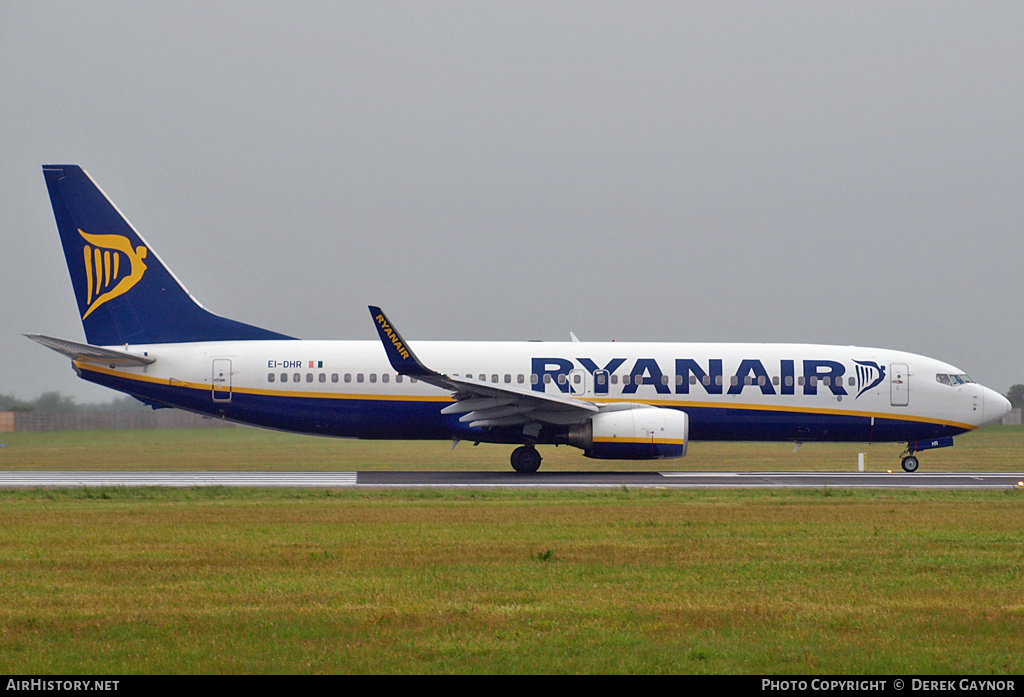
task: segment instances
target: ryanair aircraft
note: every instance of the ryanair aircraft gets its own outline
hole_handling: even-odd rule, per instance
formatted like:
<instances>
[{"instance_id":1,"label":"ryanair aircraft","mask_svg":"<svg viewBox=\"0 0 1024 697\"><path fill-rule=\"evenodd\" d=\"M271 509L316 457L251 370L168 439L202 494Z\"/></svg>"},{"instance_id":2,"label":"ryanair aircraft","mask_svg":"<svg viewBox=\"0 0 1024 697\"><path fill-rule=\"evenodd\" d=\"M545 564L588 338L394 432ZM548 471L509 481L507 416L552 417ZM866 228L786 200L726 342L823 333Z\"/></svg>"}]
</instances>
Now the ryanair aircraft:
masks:
<instances>
[{"instance_id":1,"label":"ryanair aircraft","mask_svg":"<svg viewBox=\"0 0 1024 697\"><path fill-rule=\"evenodd\" d=\"M370 439L446 439L515 444L510 463L517 472L535 472L541 464L537 444L564 444L581 448L587 457L630 460L684 457L690 440L906 442L901 466L910 473L918 469L917 451L953 445L953 436L1001 419L1011 408L1005 397L972 381L962 370L930 358L894 350L798 344L524 342L407 342L380 308L368 308L381 341L314 341L298 339L209 313L185 288L88 175L76 165L46 165L43 169L85 332L87 344L30 334L32 339L68 357L80 378L132 395L155 408L173 407L245 424L300 433Z\"/></svg>"}]
</instances>

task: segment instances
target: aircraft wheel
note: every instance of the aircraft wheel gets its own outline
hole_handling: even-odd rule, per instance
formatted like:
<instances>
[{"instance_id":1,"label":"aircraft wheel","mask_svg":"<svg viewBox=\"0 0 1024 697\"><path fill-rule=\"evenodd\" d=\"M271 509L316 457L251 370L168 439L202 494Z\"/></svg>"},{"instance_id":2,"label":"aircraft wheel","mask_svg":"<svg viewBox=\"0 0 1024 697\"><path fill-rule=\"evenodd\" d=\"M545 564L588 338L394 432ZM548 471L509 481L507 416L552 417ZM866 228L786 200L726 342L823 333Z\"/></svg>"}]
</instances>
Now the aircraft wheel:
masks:
<instances>
[{"instance_id":1,"label":"aircraft wheel","mask_svg":"<svg viewBox=\"0 0 1024 697\"><path fill-rule=\"evenodd\" d=\"M520 446L514 450L511 456L511 463L515 471L521 473L534 473L539 469L542 458L535 448L531 446Z\"/></svg>"},{"instance_id":2,"label":"aircraft wheel","mask_svg":"<svg viewBox=\"0 0 1024 697\"><path fill-rule=\"evenodd\" d=\"M902 467L906 472L911 473L915 472L919 468L919 463L917 458L913 456L908 456L903 458L902 463Z\"/></svg>"}]
</instances>

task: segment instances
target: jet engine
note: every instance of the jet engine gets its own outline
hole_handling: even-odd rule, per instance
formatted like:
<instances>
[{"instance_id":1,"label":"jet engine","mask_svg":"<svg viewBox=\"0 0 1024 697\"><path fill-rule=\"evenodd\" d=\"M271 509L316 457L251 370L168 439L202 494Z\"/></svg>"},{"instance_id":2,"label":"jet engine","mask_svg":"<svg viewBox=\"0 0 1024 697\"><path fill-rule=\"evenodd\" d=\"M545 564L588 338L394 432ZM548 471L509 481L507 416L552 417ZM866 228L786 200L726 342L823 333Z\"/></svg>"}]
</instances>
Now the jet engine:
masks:
<instances>
[{"instance_id":1,"label":"jet engine","mask_svg":"<svg viewBox=\"0 0 1024 697\"><path fill-rule=\"evenodd\" d=\"M688 415L684 412L672 409L644 406L605 411L595 415L582 425L569 429L568 443L584 450L585 456L597 459L621 459L626 460L679 458L685 456L688 442Z\"/></svg>"}]
</instances>

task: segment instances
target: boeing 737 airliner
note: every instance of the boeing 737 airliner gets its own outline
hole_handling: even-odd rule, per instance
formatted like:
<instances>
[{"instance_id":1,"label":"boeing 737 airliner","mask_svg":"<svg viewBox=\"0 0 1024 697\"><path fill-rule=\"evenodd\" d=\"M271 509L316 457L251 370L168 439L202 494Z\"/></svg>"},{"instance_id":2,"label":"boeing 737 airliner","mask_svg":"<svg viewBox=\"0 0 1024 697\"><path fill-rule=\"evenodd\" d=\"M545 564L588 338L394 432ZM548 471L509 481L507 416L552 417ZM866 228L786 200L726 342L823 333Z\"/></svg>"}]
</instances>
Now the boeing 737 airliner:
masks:
<instances>
[{"instance_id":1,"label":"boeing 737 airliner","mask_svg":"<svg viewBox=\"0 0 1024 697\"><path fill-rule=\"evenodd\" d=\"M446 439L517 444L510 461L518 472L536 472L541 462L537 444L565 444L581 448L587 457L613 459L680 458L691 440L905 442L902 469L916 471L918 451L952 445L953 436L1001 419L1011 408L1005 397L972 381L963 370L930 358L886 349L795 344L525 342L407 342L380 308L369 308L380 341L305 341L215 315L197 302L83 169L74 165L46 165L43 170L85 332L87 344L32 334L31 338L67 356L81 378L131 395L155 408L173 407L245 424L301 433L370 439Z\"/></svg>"}]
</instances>

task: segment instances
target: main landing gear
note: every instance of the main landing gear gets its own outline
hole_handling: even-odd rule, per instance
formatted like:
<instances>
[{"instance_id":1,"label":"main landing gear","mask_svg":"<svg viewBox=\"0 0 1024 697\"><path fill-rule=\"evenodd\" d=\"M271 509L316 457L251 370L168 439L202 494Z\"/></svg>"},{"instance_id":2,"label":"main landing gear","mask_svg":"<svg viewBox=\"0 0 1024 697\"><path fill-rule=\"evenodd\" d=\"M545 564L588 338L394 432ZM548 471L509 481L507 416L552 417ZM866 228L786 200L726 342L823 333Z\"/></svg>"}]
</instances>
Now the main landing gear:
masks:
<instances>
[{"instance_id":1,"label":"main landing gear","mask_svg":"<svg viewBox=\"0 0 1024 697\"><path fill-rule=\"evenodd\" d=\"M517 473L534 473L539 469L542 458L533 445L525 445L519 447L514 450L510 458L512 466Z\"/></svg>"}]
</instances>

